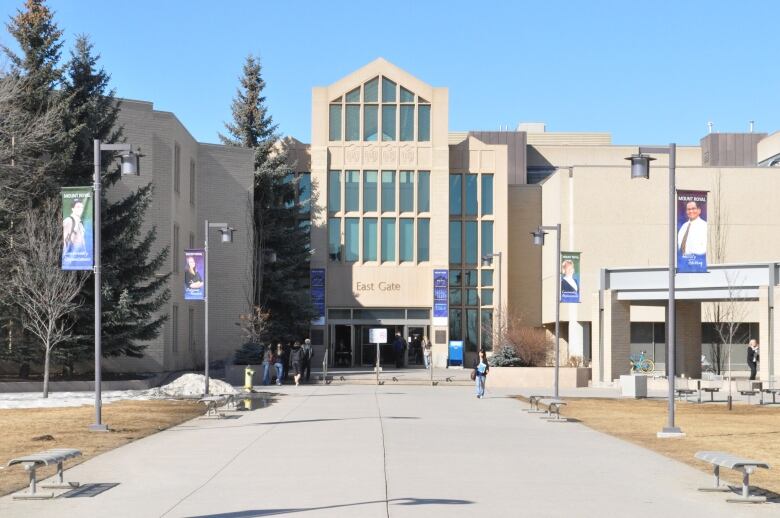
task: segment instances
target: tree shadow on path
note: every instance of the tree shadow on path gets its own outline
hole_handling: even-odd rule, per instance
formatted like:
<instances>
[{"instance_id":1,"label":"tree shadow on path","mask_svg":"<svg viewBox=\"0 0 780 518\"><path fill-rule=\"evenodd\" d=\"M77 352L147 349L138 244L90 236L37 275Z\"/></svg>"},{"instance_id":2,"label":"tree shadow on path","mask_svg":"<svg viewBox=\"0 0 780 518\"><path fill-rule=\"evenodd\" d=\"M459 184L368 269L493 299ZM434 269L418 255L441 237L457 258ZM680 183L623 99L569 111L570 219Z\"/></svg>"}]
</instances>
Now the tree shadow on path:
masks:
<instances>
[{"instance_id":1,"label":"tree shadow on path","mask_svg":"<svg viewBox=\"0 0 780 518\"><path fill-rule=\"evenodd\" d=\"M385 503L389 503L393 505L461 505L474 504L475 502L467 500L451 499L431 499L406 497L387 500L379 500L327 506L300 508L274 509L262 509L239 511L215 514L199 515L194 515L187 518L250 518L277 515L320 510L333 509L363 505Z\"/></svg>"}]
</instances>

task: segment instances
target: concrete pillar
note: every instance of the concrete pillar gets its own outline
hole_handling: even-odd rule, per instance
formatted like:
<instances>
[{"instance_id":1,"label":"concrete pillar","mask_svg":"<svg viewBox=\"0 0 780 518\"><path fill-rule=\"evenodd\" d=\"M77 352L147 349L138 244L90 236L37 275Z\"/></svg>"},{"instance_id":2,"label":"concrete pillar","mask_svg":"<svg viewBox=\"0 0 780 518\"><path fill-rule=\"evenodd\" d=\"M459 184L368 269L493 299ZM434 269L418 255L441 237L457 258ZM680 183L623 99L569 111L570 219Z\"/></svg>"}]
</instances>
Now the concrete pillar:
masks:
<instances>
[{"instance_id":1,"label":"concrete pillar","mask_svg":"<svg viewBox=\"0 0 780 518\"><path fill-rule=\"evenodd\" d=\"M684 375L690 378L701 378L701 303L697 301L683 301L677 300L676 305L677 318L676 323L676 367L677 375Z\"/></svg>"},{"instance_id":2,"label":"concrete pillar","mask_svg":"<svg viewBox=\"0 0 780 518\"><path fill-rule=\"evenodd\" d=\"M630 372L630 302L617 300L617 292L610 290L604 290L603 311L600 316L602 320L601 327L597 324L599 320L598 295L597 293L594 308L593 359L593 381L611 382L620 376Z\"/></svg>"},{"instance_id":3,"label":"concrete pillar","mask_svg":"<svg viewBox=\"0 0 780 518\"><path fill-rule=\"evenodd\" d=\"M759 379L768 381L773 378L778 381L778 366L780 366L780 354L778 354L779 325L780 319L777 312L770 301L770 290L773 290L774 302L780 294L780 288L776 286L763 286L759 288L759 336L758 338L760 347L759 374Z\"/></svg>"},{"instance_id":4,"label":"concrete pillar","mask_svg":"<svg viewBox=\"0 0 780 518\"><path fill-rule=\"evenodd\" d=\"M578 356L584 358L584 328L582 324L576 320L569 320L568 337L568 351L570 356Z\"/></svg>"}]
</instances>

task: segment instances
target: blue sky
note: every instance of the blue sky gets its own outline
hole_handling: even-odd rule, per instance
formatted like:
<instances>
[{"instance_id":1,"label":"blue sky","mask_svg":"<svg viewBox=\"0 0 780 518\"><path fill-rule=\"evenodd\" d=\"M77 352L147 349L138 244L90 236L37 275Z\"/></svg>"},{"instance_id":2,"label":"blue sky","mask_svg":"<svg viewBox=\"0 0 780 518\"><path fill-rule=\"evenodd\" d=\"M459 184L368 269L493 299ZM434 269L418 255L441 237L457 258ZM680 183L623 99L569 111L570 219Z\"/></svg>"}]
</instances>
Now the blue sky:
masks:
<instances>
[{"instance_id":1,"label":"blue sky","mask_svg":"<svg viewBox=\"0 0 780 518\"><path fill-rule=\"evenodd\" d=\"M780 69L775 64L780 48L776 27L780 6L776 0L712 1L579 0L446 2L397 0L389 3L346 2L333 0L303 2L168 0L120 2L116 0L50 0L69 50L76 34L89 34L119 96L152 101L156 109L174 112L198 140L215 143L223 122L230 119L230 106L246 54L257 54L262 61L269 108L282 133L309 142L311 87L330 84L380 55L432 85L450 87L450 131L495 129L523 121L546 122L548 131L610 131L616 144L697 144L712 120L716 132L747 131L749 120L756 120L756 132L780 131ZM22 4L22 0L0 0L0 15L5 22ZM5 29L0 31L0 43L15 47Z\"/></svg>"}]
</instances>

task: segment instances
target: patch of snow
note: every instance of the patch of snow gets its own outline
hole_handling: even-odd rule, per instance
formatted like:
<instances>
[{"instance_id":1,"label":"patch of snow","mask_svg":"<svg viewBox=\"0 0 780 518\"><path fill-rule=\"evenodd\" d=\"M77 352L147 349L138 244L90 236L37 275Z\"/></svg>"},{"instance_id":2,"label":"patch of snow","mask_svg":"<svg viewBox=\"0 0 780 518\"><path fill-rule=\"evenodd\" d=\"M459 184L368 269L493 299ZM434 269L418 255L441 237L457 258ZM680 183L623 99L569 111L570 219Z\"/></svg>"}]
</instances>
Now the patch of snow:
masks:
<instances>
[{"instance_id":1,"label":"patch of snow","mask_svg":"<svg viewBox=\"0 0 780 518\"><path fill-rule=\"evenodd\" d=\"M189 373L181 376L177 379L169 384L146 391L150 398L176 398L202 396L205 382L205 376L201 374ZM230 394L234 394L239 393L235 388L224 381L210 378L209 381L209 394L213 395Z\"/></svg>"},{"instance_id":2,"label":"patch of snow","mask_svg":"<svg viewBox=\"0 0 780 518\"><path fill-rule=\"evenodd\" d=\"M205 377L201 374L189 373L182 376L167 385L146 390L102 391L101 398L103 405L122 400L172 399L198 397L203 395ZM75 407L86 405L94 406L94 391L70 392L50 392L48 398L43 398L40 391L35 392L9 393L0 393L0 409ZM223 381L210 378L209 383L209 393L213 395L220 394L235 394L239 392L232 386Z\"/></svg>"}]
</instances>

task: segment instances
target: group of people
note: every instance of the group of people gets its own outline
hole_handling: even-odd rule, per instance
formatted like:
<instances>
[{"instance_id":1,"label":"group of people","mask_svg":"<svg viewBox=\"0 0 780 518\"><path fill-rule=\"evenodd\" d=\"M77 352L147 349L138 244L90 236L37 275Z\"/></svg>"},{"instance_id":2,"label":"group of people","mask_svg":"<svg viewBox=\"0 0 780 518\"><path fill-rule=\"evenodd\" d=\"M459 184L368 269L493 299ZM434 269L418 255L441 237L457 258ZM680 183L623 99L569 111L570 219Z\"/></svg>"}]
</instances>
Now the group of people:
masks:
<instances>
[{"instance_id":1,"label":"group of people","mask_svg":"<svg viewBox=\"0 0 780 518\"><path fill-rule=\"evenodd\" d=\"M262 380L263 385L270 385L272 381L271 368L276 370L275 383L280 386L288 377L290 369L292 369L294 382L297 387L302 382L308 383L310 379L313 351L310 339L306 338L302 345L298 340L291 344L284 345L280 342L274 347L272 343L265 346L262 355L262 367L263 371Z\"/></svg>"},{"instance_id":2,"label":"group of people","mask_svg":"<svg viewBox=\"0 0 780 518\"><path fill-rule=\"evenodd\" d=\"M416 335L409 340L414 356L421 355L426 369L430 368L431 362L432 347L430 342L426 336ZM407 343L402 337L400 332L396 332L392 345L396 368L402 368L404 365L404 359Z\"/></svg>"}]
</instances>

